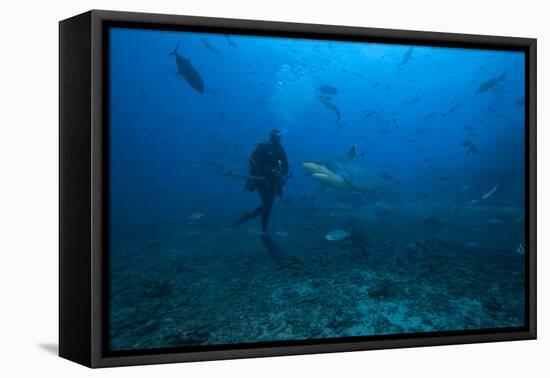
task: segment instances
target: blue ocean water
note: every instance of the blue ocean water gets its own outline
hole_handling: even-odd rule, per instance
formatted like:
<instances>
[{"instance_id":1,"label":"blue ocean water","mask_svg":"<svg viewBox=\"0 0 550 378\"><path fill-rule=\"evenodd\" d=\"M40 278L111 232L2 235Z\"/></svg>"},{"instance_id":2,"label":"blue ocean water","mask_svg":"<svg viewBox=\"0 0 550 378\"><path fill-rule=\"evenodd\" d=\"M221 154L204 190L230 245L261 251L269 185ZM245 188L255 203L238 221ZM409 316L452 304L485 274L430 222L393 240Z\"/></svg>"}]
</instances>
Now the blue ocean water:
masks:
<instances>
[{"instance_id":1,"label":"blue ocean water","mask_svg":"<svg viewBox=\"0 0 550 378\"><path fill-rule=\"evenodd\" d=\"M124 350L273 341L513 327L524 326L525 226L524 53L485 50L115 28L110 30L110 181L110 299L109 328L111 350ZM259 194L245 190L245 181L225 174L249 174L249 155L278 128L291 171L281 196L275 198L268 233L285 255L275 259L262 242L259 217L238 227L230 227L242 214L260 205ZM331 170L343 187L319 186L323 177L306 170L305 161ZM178 68L174 48L187 66Z\"/></svg>"}]
</instances>

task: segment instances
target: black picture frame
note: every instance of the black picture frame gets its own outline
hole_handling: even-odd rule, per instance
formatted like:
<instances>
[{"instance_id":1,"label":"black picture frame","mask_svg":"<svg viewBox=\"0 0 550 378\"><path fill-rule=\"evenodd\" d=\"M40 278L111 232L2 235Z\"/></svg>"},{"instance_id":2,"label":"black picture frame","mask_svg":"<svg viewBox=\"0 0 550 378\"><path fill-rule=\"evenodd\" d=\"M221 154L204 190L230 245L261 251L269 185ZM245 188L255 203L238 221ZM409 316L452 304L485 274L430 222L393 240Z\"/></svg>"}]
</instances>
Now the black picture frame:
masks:
<instances>
[{"instance_id":1,"label":"black picture frame","mask_svg":"<svg viewBox=\"0 0 550 378\"><path fill-rule=\"evenodd\" d=\"M101 367L304 354L471 343L536 339L536 137L536 39L336 26L138 13L93 10L60 22L59 82L60 172L59 213L59 356L90 367ZM108 133L104 131L108 124L108 40L106 30L112 26L173 30L195 30L211 32L393 43L521 51L525 53L525 118L526 252L525 256L526 286L526 327L519 328L358 337L187 348L156 349L120 353L109 351L106 337L108 305L108 229L106 221L109 207L107 192Z\"/></svg>"}]
</instances>

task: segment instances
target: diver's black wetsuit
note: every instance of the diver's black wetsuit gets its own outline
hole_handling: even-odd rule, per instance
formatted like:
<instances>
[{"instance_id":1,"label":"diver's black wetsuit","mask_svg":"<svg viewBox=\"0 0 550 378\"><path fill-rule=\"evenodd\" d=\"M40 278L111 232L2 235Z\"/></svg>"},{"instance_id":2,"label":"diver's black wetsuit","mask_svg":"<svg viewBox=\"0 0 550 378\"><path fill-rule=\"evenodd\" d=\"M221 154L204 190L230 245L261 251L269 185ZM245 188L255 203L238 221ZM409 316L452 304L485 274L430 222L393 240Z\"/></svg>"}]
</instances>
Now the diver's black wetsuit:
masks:
<instances>
[{"instance_id":1,"label":"diver's black wetsuit","mask_svg":"<svg viewBox=\"0 0 550 378\"><path fill-rule=\"evenodd\" d=\"M288 173L288 163L286 154L281 144L269 142L259 144L252 154L249 160L250 168L250 175L264 177L264 181L248 181L245 188L250 191L257 190L261 198L262 204L252 211L245 213L234 223L234 227L244 223L260 215L262 216L262 232L266 235L271 210L274 202L275 195L281 196L283 186Z\"/></svg>"}]
</instances>

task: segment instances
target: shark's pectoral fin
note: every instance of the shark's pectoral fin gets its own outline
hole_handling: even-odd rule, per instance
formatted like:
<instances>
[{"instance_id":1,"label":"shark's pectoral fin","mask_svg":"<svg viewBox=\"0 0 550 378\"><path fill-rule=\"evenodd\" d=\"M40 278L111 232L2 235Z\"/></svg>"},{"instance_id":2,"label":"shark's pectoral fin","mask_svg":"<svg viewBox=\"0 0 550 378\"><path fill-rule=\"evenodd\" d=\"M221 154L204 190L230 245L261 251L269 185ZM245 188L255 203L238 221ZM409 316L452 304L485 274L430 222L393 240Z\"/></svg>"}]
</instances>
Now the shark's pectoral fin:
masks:
<instances>
[{"instance_id":1,"label":"shark's pectoral fin","mask_svg":"<svg viewBox=\"0 0 550 378\"><path fill-rule=\"evenodd\" d=\"M353 177L348 174L342 173L340 173L339 176L342 182L346 185L350 187L354 187L355 186L354 184Z\"/></svg>"},{"instance_id":2,"label":"shark's pectoral fin","mask_svg":"<svg viewBox=\"0 0 550 378\"><path fill-rule=\"evenodd\" d=\"M317 190L312 198L312 201L315 202L320 195L325 191L326 191L327 187L326 185L320 184Z\"/></svg>"}]
</instances>

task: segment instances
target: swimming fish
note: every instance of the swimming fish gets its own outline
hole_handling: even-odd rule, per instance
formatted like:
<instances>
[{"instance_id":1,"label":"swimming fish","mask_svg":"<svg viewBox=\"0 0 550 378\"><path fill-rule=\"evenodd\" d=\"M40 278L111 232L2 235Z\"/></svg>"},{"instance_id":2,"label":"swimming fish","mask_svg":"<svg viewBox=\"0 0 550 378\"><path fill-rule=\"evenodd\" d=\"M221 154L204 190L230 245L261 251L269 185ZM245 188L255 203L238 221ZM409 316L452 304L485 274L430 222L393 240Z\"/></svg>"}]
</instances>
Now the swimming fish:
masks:
<instances>
[{"instance_id":1,"label":"swimming fish","mask_svg":"<svg viewBox=\"0 0 550 378\"><path fill-rule=\"evenodd\" d=\"M405 105L409 106L412 105L416 104L421 98L420 96L417 96L412 98L406 102L405 101Z\"/></svg>"},{"instance_id":2,"label":"swimming fish","mask_svg":"<svg viewBox=\"0 0 550 378\"><path fill-rule=\"evenodd\" d=\"M192 212L187 218L189 222L196 222L204 217L204 214L199 212Z\"/></svg>"},{"instance_id":3,"label":"swimming fish","mask_svg":"<svg viewBox=\"0 0 550 378\"><path fill-rule=\"evenodd\" d=\"M476 154L478 153L478 149L477 148L474 144L470 144L468 151L467 150L466 154Z\"/></svg>"},{"instance_id":4,"label":"swimming fish","mask_svg":"<svg viewBox=\"0 0 550 378\"><path fill-rule=\"evenodd\" d=\"M347 231L338 229L337 230L333 230L328 233L325 235L325 239L329 241L341 241L347 239L350 235L350 231L352 230Z\"/></svg>"},{"instance_id":5,"label":"swimming fish","mask_svg":"<svg viewBox=\"0 0 550 378\"><path fill-rule=\"evenodd\" d=\"M419 126L414 130L414 134L416 135L420 135L425 133L431 130L429 129L431 128Z\"/></svg>"},{"instance_id":6,"label":"swimming fish","mask_svg":"<svg viewBox=\"0 0 550 378\"><path fill-rule=\"evenodd\" d=\"M422 121L426 122L432 119L436 114L435 112L429 112L431 113L427 113L422 119Z\"/></svg>"},{"instance_id":7,"label":"swimming fish","mask_svg":"<svg viewBox=\"0 0 550 378\"><path fill-rule=\"evenodd\" d=\"M169 55L174 56L176 60L177 70L176 74L184 78L193 89L202 94L204 91L204 83L199 73L191 63L191 61L185 58L178 53L179 41L175 48Z\"/></svg>"},{"instance_id":8,"label":"swimming fish","mask_svg":"<svg viewBox=\"0 0 550 378\"><path fill-rule=\"evenodd\" d=\"M472 142L470 140L466 140L464 141L459 145L462 146L468 146L472 145Z\"/></svg>"},{"instance_id":9,"label":"swimming fish","mask_svg":"<svg viewBox=\"0 0 550 378\"><path fill-rule=\"evenodd\" d=\"M446 111L440 115L444 117L447 116L454 112L462 106L461 104L457 104L453 106Z\"/></svg>"},{"instance_id":10,"label":"swimming fish","mask_svg":"<svg viewBox=\"0 0 550 378\"><path fill-rule=\"evenodd\" d=\"M231 47L236 47L236 45L233 41L228 34L224 34L225 37L228 43Z\"/></svg>"},{"instance_id":11,"label":"swimming fish","mask_svg":"<svg viewBox=\"0 0 550 378\"><path fill-rule=\"evenodd\" d=\"M503 74L498 77L496 77L488 80L481 83L475 93L483 93L493 88L498 84L505 79L505 73L501 73Z\"/></svg>"},{"instance_id":12,"label":"swimming fish","mask_svg":"<svg viewBox=\"0 0 550 378\"><path fill-rule=\"evenodd\" d=\"M324 106L328 109L332 110L336 115L337 117L337 121L340 121L341 116L340 113L339 109L331 102L331 97L324 96L320 95L319 98Z\"/></svg>"},{"instance_id":13,"label":"swimming fish","mask_svg":"<svg viewBox=\"0 0 550 378\"><path fill-rule=\"evenodd\" d=\"M321 87L317 88L320 92L326 95L336 95L339 93L337 89L336 88L329 85L322 85Z\"/></svg>"},{"instance_id":14,"label":"swimming fish","mask_svg":"<svg viewBox=\"0 0 550 378\"><path fill-rule=\"evenodd\" d=\"M400 68L404 65L407 64L412 57L413 49L412 47L408 47L410 48L407 50L398 66L398 68Z\"/></svg>"},{"instance_id":15,"label":"swimming fish","mask_svg":"<svg viewBox=\"0 0 550 378\"><path fill-rule=\"evenodd\" d=\"M489 192L485 193L482 197L482 199L486 199L490 197L496 192L500 185L500 183L497 183Z\"/></svg>"},{"instance_id":16,"label":"swimming fish","mask_svg":"<svg viewBox=\"0 0 550 378\"><path fill-rule=\"evenodd\" d=\"M201 42L204 46L205 48L211 52L216 55L219 55L219 51L210 44L205 38L200 38Z\"/></svg>"}]
</instances>

